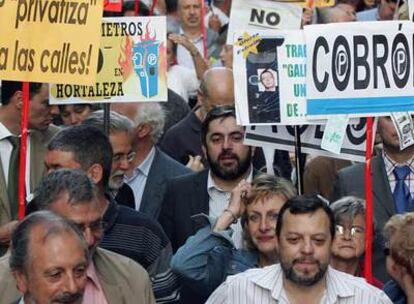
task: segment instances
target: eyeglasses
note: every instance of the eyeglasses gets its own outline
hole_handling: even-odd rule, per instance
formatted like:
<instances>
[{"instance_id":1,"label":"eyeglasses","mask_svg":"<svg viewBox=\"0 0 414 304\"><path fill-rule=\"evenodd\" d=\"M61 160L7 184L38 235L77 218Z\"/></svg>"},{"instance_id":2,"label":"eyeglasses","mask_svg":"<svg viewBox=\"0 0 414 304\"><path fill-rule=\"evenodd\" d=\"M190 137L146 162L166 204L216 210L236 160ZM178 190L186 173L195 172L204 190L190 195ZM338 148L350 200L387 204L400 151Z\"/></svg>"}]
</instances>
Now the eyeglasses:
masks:
<instances>
[{"instance_id":1,"label":"eyeglasses","mask_svg":"<svg viewBox=\"0 0 414 304\"><path fill-rule=\"evenodd\" d=\"M133 159L135 158L136 154L135 152L131 152L127 154L115 154L112 159L113 162L125 161L132 162Z\"/></svg>"},{"instance_id":2,"label":"eyeglasses","mask_svg":"<svg viewBox=\"0 0 414 304\"><path fill-rule=\"evenodd\" d=\"M85 232L88 227L92 233L94 233L99 232L103 230L107 227L107 223L103 222L102 219L100 219L87 225L83 223L73 223L80 231L84 233Z\"/></svg>"},{"instance_id":3,"label":"eyeglasses","mask_svg":"<svg viewBox=\"0 0 414 304\"><path fill-rule=\"evenodd\" d=\"M349 229L341 225L336 225L336 233L339 235L345 235L345 234L347 230L351 232L350 233L351 237L356 238L364 236L365 230L364 228L354 226Z\"/></svg>"}]
</instances>

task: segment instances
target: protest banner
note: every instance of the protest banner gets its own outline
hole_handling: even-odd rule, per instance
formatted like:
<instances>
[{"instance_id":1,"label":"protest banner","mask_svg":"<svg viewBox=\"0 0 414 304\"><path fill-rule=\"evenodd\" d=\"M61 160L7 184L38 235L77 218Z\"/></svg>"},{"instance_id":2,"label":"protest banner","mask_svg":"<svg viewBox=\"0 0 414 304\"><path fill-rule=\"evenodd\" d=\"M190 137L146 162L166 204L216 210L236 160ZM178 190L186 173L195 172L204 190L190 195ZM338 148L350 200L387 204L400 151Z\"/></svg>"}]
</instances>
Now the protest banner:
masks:
<instances>
[{"instance_id":1,"label":"protest banner","mask_svg":"<svg viewBox=\"0 0 414 304\"><path fill-rule=\"evenodd\" d=\"M301 152L316 155L325 156L361 162L365 162L366 119L362 118L354 120L356 124L348 125L340 154L336 154L326 151L321 148L321 142L323 137L324 125L304 125L300 127ZM275 149L284 150L292 152L295 150L295 135L293 126L253 126L246 128L245 139L245 144L255 146L269 146Z\"/></svg>"},{"instance_id":2,"label":"protest banner","mask_svg":"<svg viewBox=\"0 0 414 304\"><path fill-rule=\"evenodd\" d=\"M44 82L81 83L92 83L95 79L100 36L99 31L102 15L102 1L90 0L68 0L63 2L58 0L22 0L18 1L2 0L0 6L0 79L9 80Z\"/></svg>"},{"instance_id":3,"label":"protest banner","mask_svg":"<svg viewBox=\"0 0 414 304\"><path fill-rule=\"evenodd\" d=\"M238 31L272 29L299 29L301 25L302 12L302 8L296 5L291 4L279 3L274 1L262 0L233 0L230 15L230 19L226 43L232 45L235 32Z\"/></svg>"},{"instance_id":4,"label":"protest banner","mask_svg":"<svg viewBox=\"0 0 414 304\"><path fill-rule=\"evenodd\" d=\"M347 114L351 117L378 116L391 112L414 112L414 105L412 101L414 96L414 64L413 41L414 24L410 22L388 21L385 26L384 22L374 22L313 25L305 27L305 36L307 48L307 106L307 112L308 118L324 118L328 115Z\"/></svg>"},{"instance_id":5,"label":"protest banner","mask_svg":"<svg viewBox=\"0 0 414 304\"><path fill-rule=\"evenodd\" d=\"M167 101L167 92L166 75L167 71L166 56L166 17L123 17L121 18L104 18L102 24L102 36L99 54L98 71L95 84L91 86L77 85L55 84L50 87L50 104L67 104L99 102L136 102Z\"/></svg>"},{"instance_id":6,"label":"protest banner","mask_svg":"<svg viewBox=\"0 0 414 304\"><path fill-rule=\"evenodd\" d=\"M236 32L233 53L234 63L233 70L235 81L235 97L237 106L239 110L241 124L245 125L256 124L254 125L269 124L297 125L322 122L306 119L306 46L303 31L299 30L275 30L270 33L266 31L244 31Z\"/></svg>"},{"instance_id":7,"label":"protest banner","mask_svg":"<svg viewBox=\"0 0 414 304\"><path fill-rule=\"evenodd\" d=\"M408 19L412 22L414 22L414 0L408 0L407 4L408 6L409 15Z\"/></svg>"}]
</instances>

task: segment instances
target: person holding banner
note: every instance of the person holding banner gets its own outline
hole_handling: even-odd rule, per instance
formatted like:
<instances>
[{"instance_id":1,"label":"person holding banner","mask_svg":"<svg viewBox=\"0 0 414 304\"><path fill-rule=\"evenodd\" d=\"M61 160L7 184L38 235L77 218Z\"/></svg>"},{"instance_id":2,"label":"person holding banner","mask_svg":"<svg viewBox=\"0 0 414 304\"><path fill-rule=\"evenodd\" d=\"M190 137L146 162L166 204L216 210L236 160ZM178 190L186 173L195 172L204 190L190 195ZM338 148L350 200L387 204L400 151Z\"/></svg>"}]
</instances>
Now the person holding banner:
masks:
<instances>
[{"instance_id":1,"label":"person holding banner","mask_svg":"<svg viewBox=\"0 0 414 304\"><path fill-rule=\"evenodd\" d=\"M180 25L179 34L186 36L196 47L198 56L201 54L202 57L207 59L211 57L218 59L220 49L217 44L218 34L208 28L206 32L207 37L204 37L206 41L207 54L204 53L203 36L201 14L202 16L201 7L201 0L178 0L178 14L180 21ZM184 46L178 45L177 52L177 63L194 70L195 68L193 61L193 56Z\"/></svg>"},{"instance_id":2,"label":"person holding banner","mask_svg":"<svg viewBox=\"0 0 414 304\"><path fill-rule=\"evenodd\" d=\"M18 190L18 170L20 146L22 95L22 82L8 81L2 81L1 93L0 122L0 233L0 256L6 252L12 231L16 224L18 208L17 192ZM29 90L30 99L29 104L29 151L27 175L31 177L26 179L26 191L29 197L41 179L44 173L43 158L46 152L46 145L51 138L59 129L51 124L53 119L59 112L58 106L49 106L48 102L49 96L49 89L47 84L39 83L30 83Z\"/></svg>"},{"instance_id":3,"label":"person holding banner","mask_svg":"<svg viewBox=\"0 0 414 304\"><path fill-rule=\"evenodd\" d=\"M201 296L206 298L230 275L242 272L251 268L264 267L278 262L275 229L278 212L285 202L296 195L296 190L290 182L282 178L265 174L261 174L254 178L251 185L243 180L233 189L228 208L224 210L218 218L208 217L209 224L197 232L194 236L190 237L184 245L178 249L171 262L173 270L182 276L190 287L198 291ZM233 230L230 225L240 217L243 224L244 242L243 249L235 249L231 236Z\"/></svg>"},{"instance_id":4,"label":"person holding banner","mask_svg":"<svg viewBox=\"0 0 414 304\"><path fill-rule=\"evenodd\" d=\"M378 132L382 140L383 148L382 155L372 157L372 182L373 194L374 216L377 226L377 230L375 234L373 251L374 275L382 281L386 281L388 277L385 270L385 257L383 253L383 241L381 237L381 231L391 216L397 213L402 213L414 211L414 144L400 151L400 142L397 131L390 117L380 117L378 121ZM354 195L364 199L365 194L364 163L348 167L339 171L333 194L335 198L350 195Z\"/></svg>"}]
</instances>

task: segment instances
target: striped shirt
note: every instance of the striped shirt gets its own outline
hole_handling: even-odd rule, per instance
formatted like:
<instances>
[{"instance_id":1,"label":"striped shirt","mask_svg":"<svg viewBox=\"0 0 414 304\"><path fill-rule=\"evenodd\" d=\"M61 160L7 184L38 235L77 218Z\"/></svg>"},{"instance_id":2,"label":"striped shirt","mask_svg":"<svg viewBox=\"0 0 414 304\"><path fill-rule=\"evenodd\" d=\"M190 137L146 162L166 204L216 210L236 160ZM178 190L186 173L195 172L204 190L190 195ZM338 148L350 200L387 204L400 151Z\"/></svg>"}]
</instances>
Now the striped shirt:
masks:
<instances>
[{"instance_id":1,"label":"striped shirt","mask_svg":"<svg viewBox=\"0 0 414 304\"><path fill-rule=\"evenodd\" d=\"M398 163L393 160L383 151L383 156L385 168L389 183L391 191L393 194L396 184L396 178L394 173L394 169L398 166L398 167L406 165L412 170L405 180L406 185L407 185L410 190L411 197L414 198L414 157L404 163Z\"/></svg>"},{"instance_id":2,"label":"striped shirt","mask_svg":"<svg viewBox=\"0 0 414 304\"><path fill-rule=\"evenodd\" d=\"M240 274L228 277L226 281L211 295L205 304L222 304L226 303L239 304L257 303L264 304L276 303L281 304L290 304L283 286L283 275L282 270L279 264L275 264L261 269L252 269ZM329 266L326 274L327 286L325 293L319 304L393 304L383 291L367 283L364 279L352 276L342 272L335 270Z\"/></svg>"}]
</instances>

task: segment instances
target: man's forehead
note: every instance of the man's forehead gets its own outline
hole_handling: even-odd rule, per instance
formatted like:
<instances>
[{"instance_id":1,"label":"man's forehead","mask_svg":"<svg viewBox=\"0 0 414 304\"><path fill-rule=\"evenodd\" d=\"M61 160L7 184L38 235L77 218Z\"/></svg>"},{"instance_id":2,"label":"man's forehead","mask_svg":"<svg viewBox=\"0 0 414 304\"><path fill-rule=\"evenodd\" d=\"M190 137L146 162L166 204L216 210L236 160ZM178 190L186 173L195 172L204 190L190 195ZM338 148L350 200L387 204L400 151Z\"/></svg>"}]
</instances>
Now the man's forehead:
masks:
<instances>
[{"instance_id":1,"label":"man's forehead","mask_svg":"<svg viewBox=\"0 0 414 304\"><path fill-rule=\"evenodd\" d=\"M329 224L330 225L329 219L326 213L321 209L314 211L315 212L294 214L289 211L285 212L283 216L283 223L282 230L286 233L311 234L316 234L325 233L330 234Z\"/></svg>"},{"instance_id":2,"label":"man's forehead","mask_svg":"<svg viewBox=\"0 0 414 304\"><path fill-rule=\"evenodd\" d=\"M223 117L212 120L209 124L209 128L208 133L232 133L236 131L244 133L244 127L236 124L236 120L234 117L230 116L228 117Z\"/></svg>"}]
</instances>

